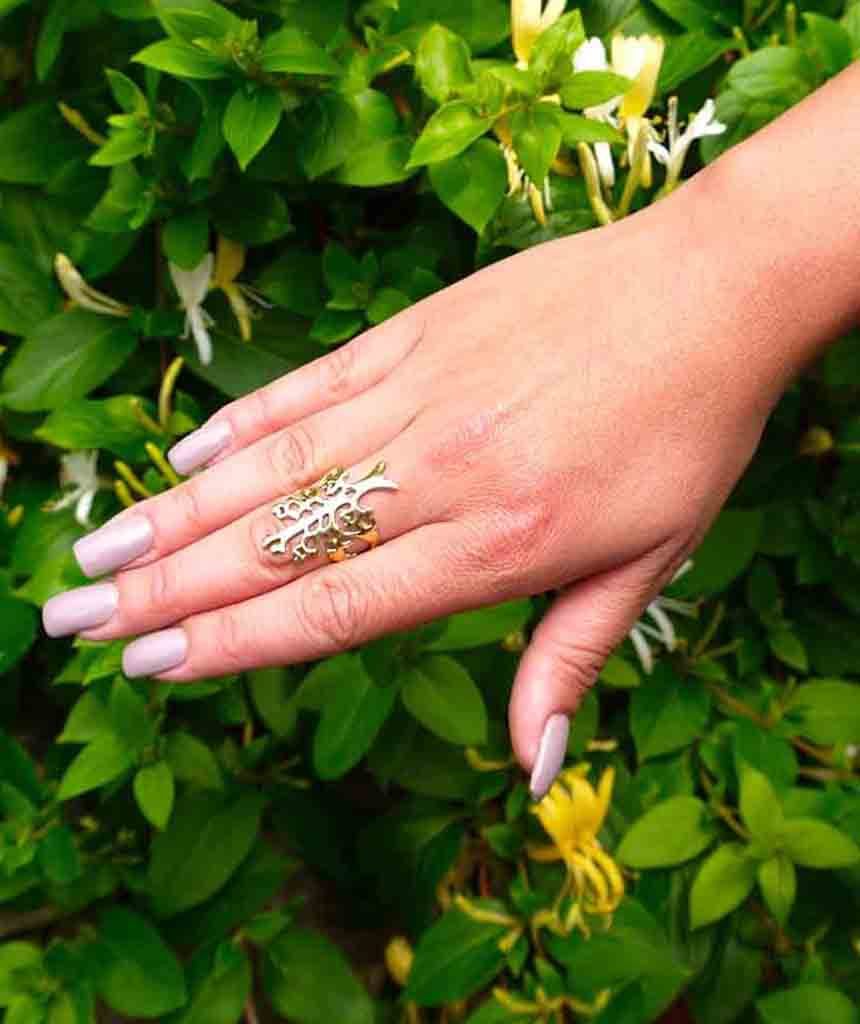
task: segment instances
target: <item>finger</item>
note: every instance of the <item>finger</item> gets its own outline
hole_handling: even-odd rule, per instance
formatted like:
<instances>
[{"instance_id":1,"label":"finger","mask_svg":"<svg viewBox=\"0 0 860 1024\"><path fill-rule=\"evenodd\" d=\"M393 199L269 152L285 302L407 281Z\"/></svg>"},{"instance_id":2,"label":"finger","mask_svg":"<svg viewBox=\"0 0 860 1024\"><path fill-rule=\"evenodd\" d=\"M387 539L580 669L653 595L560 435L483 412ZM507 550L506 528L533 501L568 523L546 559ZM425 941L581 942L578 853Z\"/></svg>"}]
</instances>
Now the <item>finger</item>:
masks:
<instances>
[{"instance_id":1,"label":"finger","mask_svg":"<svg viewBox=\"0 0 860 1024\"><path fill-rule=\"evenodd\" d=\"M510 702L509 721L514 752L525 769L531 772L531 791L536 800L544 795L560 770L566 753L570 716L575 713L585 694L594 683L608 656L624 639L649 601L656 595L666 575L662 566L655 570L654 558L642 558L630 564L593 576L566 589L557 599L537 628L519 666Z\"/></svg>"},{"instance_id":2,"label":"finger","mask_svg":"<svg viewBox=\"0 0 860 1024\"><path fill-rule=\"evenodd\" d=\"M333 405L339 404L365 391L384 378L416 345L423 331L423 317L418 313L409 311L365 333L349 343L221 409L204 425L184 438L168 452L168 459L179 474L187 475L228 455L274 432Z\"/></svg>"},{"instance_id":3,"label":"finger","mask_svg":"<svg viewBox=\"0 0 860 1024\"><path fill-rule=\"evenodd\" d=\"M368 391L353 400L320 412L299 423L260 440L195 477L165 493L134 506L76 543L74 549L83 572L92 577L155 561L219 529L258 506L313 482L335 465L350 465L362 459L367 453L381 448L401 431L414 416L398 395Z\"/></svg>"},{"instance_id":4,"label":"finger","mask_svg":"<svg viewBox=\"0 0 860 1024\"><path fill-rule=\"evenodd\" d=\"M290 558L302 537L289 540L284 551L272 550L271 541L282 531L293 532L302 521L275 519L270 501L235 522L147 566L120 573L113 583L118 593L109 618L103 619L104 624L85 633L87 639L108 640L157 630L194 614L232 605L282 587L310 571L319 570L325 563L325 551L298 564ZM448 510L440 490L423 487L419 471L420 457L418 438L408 433L350 472L350 480L360 481L383 461L387 469L374 477L381 484L361 498L361 505L375 512L379 540L385 542L444 516ZM49 618L57 619L57 608L72 608L76 592L70 592L55 598L56 608L49 609ZM359 548L378 538L368 536ZM398 489L388 489L389 482L395 483Z\"/></svg>"},{"instance_id":5,"label":"finger","mask_svg":"<svg viewBox=\"0 0 860 1024\"><path fill-rule=\"evenodd\" d=\"M273 592L236 605L188 618L180 626L150 634L131 643L124 651L123 668L129 677L154 676L169 681L187 681L235 673L261 666L304 662L352 648L386 633L412 628L423 622L459 611L478 602L473 576L460 570L464 538L458 524L442 523L421 527L349 562L324 566Z\"/></svg>"}]
</instances>

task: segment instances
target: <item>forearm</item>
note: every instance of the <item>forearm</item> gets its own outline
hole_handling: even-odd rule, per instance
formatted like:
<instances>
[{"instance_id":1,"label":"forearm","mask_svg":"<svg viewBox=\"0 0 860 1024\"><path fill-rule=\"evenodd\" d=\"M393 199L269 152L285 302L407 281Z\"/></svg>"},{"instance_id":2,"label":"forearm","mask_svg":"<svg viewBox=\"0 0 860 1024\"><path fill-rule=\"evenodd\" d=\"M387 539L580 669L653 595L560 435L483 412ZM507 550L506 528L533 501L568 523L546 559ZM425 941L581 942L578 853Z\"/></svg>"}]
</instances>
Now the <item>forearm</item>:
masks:
<instances>
[{"instance_id":1,"label":"forearm","mask_svg":"<svg viewBox=\"0 0 860 1024\"><path fill-rule=\"evenodd\" d=\"M860 65L853 66L792 110L702 172L677 194L676 214L689 220L689 247L702 258L702 271L708 275L702 313L728 318L727 333L752 374L760 375L764 387L770 379L779 390L829 343L852 325L860 311L860 120L853 116L860 94Z\"/></svg>"}]
</instances>

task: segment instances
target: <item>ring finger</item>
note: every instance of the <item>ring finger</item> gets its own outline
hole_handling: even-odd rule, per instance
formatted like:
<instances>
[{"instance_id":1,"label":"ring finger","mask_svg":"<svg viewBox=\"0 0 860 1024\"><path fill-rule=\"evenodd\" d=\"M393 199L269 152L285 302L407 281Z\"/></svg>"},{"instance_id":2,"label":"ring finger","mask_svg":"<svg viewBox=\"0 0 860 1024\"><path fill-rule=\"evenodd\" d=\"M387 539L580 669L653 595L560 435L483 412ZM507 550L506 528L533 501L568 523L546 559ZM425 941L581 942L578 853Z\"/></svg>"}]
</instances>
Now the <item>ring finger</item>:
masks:
<instances>
[{"instance_id":1,"label":"ring finger","mask_svg":"<svg viewBox=\"0 0 860 1024\"><path fill-rule=\"evenodd\" d=\"M322 550L301 562L291 558L304 537L310 536L311 552L315 545L313 535L302 532L309 515L279 520L274 517L272 500L232 523L152 563L120 573L113 582L56 597L57 607L46 609L48 620L62 617L62 610L94 592L112 608L110 617L83 630L86 639L109 640L159 629L191 615L241 602L284 585L325 563L324 543L315 542ZM355 540L359 547L378 540L387 540L432 521L443 511L429 504L427 494L419 496L415 478L419 455L411 430L406 432L372 458L361 463L349 473L349 481L362 482L358 489L368 488L366 495L357 499L363 508L371 508L377 519L379 536ZM370 476L380 463L387 463L387 471ZM359 523L357 533L368 533ZM392 479L398 490L389 487Z\"/></svg>"}]
</instances>

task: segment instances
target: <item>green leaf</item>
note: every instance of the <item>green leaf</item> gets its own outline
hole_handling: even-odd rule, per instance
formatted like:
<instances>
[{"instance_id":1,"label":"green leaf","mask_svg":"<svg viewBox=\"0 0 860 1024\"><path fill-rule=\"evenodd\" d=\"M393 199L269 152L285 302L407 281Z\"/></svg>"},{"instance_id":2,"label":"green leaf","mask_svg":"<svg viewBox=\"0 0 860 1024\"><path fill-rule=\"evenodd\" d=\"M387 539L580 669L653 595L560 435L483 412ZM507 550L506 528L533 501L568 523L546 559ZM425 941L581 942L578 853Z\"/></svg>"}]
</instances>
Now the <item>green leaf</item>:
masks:
<instances>
[{"instance_id":1,"label":"green leaf","mask_svg":"<svg viewBox=\"0 0 860 1024\"><path fill-rule=\"evenodd\" d=\"M135 54L132 60L145 66L183 78L194 80L215 80L223 78L228 74L229 65L226 58L216 56L198 47L173 39L165 39L152 44Z\"/></svg>"},{"instance_id":2,"label":"green leaf","mask_svg":"<svg viewBox=\"0 0 860 1024\"><path fill-rule=\"evenodd\" d=\"M357 141L359 132L359 118L353 105L347 97L331 91L316 97L302 110L303 129L299 157L302 167L311 180L331 171L346 161Z\"/></svg>"},{"instance_id":3,"label":"green leaf","mask_svg":"<svg viewBox=\"0 0 860 1024\"><path fill-rule=\"evenodd\" d=\"M711 35L703 31L699 30L669 37L666 41L666 46L658 84L659 92L663 94L672 92L687 80L712 64L720 57L736 45L735 39Z\"/></svg>"},{"instance_id":4,"label":"green leaf","mask_svg":"<svg viewBox=\"0 0 860 1024\"><path fill-rule=\"evenodd\" d=\"M65 801L112 782L131 768L131 758L124 742L115 733L106 733L97 737L78 754L64 774L57 794L59 800Z\"/></svg>"},{"instance_id":5,"label":"green leaf","mask_svg":"<svg viewBox=\"0 0 860 1024\"><path fill-rule=\"evenodd\" d=\"M0 675L8 671L23 658L33 645L37 634L37 612L31 604L9 597L2 597L0 601Z\"/></svg>"},{"instance_id":6,"label":"green leaf","mask_svg":"<svg viewBox=\"0 0 860 1024\"><path fill-rule=\"evenodd\" d=\"M585 40L585 31L580 10L573 10L560 18L549 28L542 32L535 43L529 61L529 70L538 83L538 91L542 94L556 92L573 74L573 57L579 47Z\"/></svg>"},{"instance_id":7,"label":"green leaf","mask_svg":"<svg viewBox=\"0 0 860 1024\"><path fill-rule=\"evenodd\" d=\"M418 46L415 61L416 74L424 92L440 105L455 97L473 82L470 52L465 40L441 24L435 24L424 33Z\"/></svg>"},{"instance_id":8,"label":"green leaf","mask_svg":"<svg viewBox=\"0 0 860 1024\"><path fill-rule=\"evenodd\" d=\"M249 245L264 245L279 239L292 231L292 224L287 203L278 190L246 180L220 192L211 209L213 221L220 232L231 239ZM249 358L248 346L242 346L242 352Z\"/></svg>"},{"instance_id":9,"label":"green leaf","mask_svg":"<svg viewBox=\"0 0 860 1024\"><path fill-rule=\"evenodd\" d=\"M630 79L610 71L583 71L574 74L565 84L561 91L561 98L565 106L577 109L583 109L604 104L626 93L632 84Z\"/></svg>"},{"instance_id":10,"label":"green leaf","mask_svg":"<svg viewBox=\"0 0 860 1024\"><path fill-rule=\"evenodd\" d=\"M369 749L392 710L397 696L397 688L393 686L378 686L365 670L360 655L348 654L329 661L339 666L340 677L322 707L322 715L314 737L313 756L314 770L319 778L328 780L341 777L354 767Z\"/></svg>"},{"instance_id":11,"label":"green leaf","mask_svg":"<svg viewBox=\"0 0 860 1024\"><path fill-rule=\"evenodd\" d=\"M49 444L71 451L100 448L110 451L121 458L131 461L140 461L144 456L144 443L152 439L152 435L143 424L138 411L152 415L155 411L154 406L132 395L119 395L106 399L76 399L54 409L35 432L35 436Z\"/></svg>"},{"instance_id":12,"label":"green leaf","mask_svg":"<svg viewBox=\"0 0 860 1024\"><path fill-rule=\"evenodd\" d=\"M111 731L110 719L105 705L94 690L87 690L78 700L69 714L62 732L57 739L57 743L88 743L99 735Z\"/></svg>"},{"instance_id":13,"label":"green leaf","mask_svg":"<svg viewBox=\"0 0 860 1024\"><path fill-rule=\"evenodd\" d=\"M59 885L70 885L82 876L82 863L74 837L70 829L64 825L54 825L46 834L39 844L38 851L39 862L47 878Z\"/></svg>"},{"instance_id":14,"label":"green leaf","mask_svg":"<svg viewBox=\"0 0 860 1024\"><path fill-rule=\"evenodd\" d=\"M727 79L728 87L749 100L765 100L777 98L787 105L800 102L817 83L815 71L808 57L800 50L787 46L771 46L760 50L738 61L732 66Z\"/></svg>"},{"instance_id":15,"label":"green leaf","mask_svg":"<svg viewBox=\"0 0 860 1024\"><path fill-rule=\"evenodd\" d=\"M175 792L174 776L168 761L159 761L139 769L134 779L133 790L138 806L146 819L157 829L164 829L169 821L173 807Z\"/></svg>"},{"instance_id":16,"label":"green leaf","mask_svg":"<svg viewBox=\"0 0 860 1024\"><path fill-rule=\"evenodd\" d=\"M595 143L599 142L614 143L624 143L624 138L618 130L611 125L582 115L562 111L557 114L557 120L562 132L562 137L565 144L573 148L580 143Z\"/></svg>"},{"instance_id":17,"label":"green leaf","mask_svg":"<svg viewBox=\"0 0 860 1024\"><path fill-rule=\"evenodd\" d=\"M618 860L635 869L646 869L671 866L694 858L710 846L716 836L714 824L706 806L701 800L688 796L677 796L661 802L647 812L633 824L624 837L617 851Z\"/></svg>"},{"instance_id":18,"label":"green leaf","mask_svg":"<svg viewBox=\"0 0 860 1024\"><path fill-rule=\"evenodd\" d=\"M796 725L798 731L814 742L826 745L855 742L860 735L860 684L834 679L811 680L793 691L787 707L787 720Z\"/></svg>"},{"instance_id":19,"label":"green leaf","mask_svg":"<svg viewBox=\"0 0 860 1024\"><path fill-rule=\"evenodd\" d=\"M437 1006L465 999L488 985L504 966L505 955L499 948L499 942L510 929L504 925L477 921L457 909L450 909L423 934L415 950L415 955L404 997L420 1006ZM491 909L500 909L496 904Z\"/></svg>"},{"instance_id":20,"label":"green leaf","mask_svg":"<svg viewBox=\"0 0 860 1024\"><path fill-rule=\"evenodd\" d=\"M176 779L206 789L221 789L223 784L221 772L216 757L208 746L201 740L187 732L175 732L166 737L165 757Z\"/></svg>"},{"instance_id":21,"label":"green leaf","mask_svg":"<svg viewBox=\"0 0 860 1024\"><path fill-rule=\"evenodd\" d=\"M159 916L169 916L202 903L219 890L233 874L251 850L257 838L264 801L262 797L248 793L226 798L210 793L188 794L178 802L168 828L157 835L153 842L149 871L149 884L153 905Z\"/></svg>"},{"instance_id":22,"label":"green leaf","mask_svg":"<svg viewBox=\"0 0 860 1024\"><path fill-rule=\"evenodd\" d=\"M690 921L692 929L698 929L723 917L735 910L748 896L756 882L757 862L747 857L745 847L739 843L733 842L722 845L708 857L697 874L690 892Z\"/></svg>"},{"instance_id":23,"label":"green leaf","mask_svg":"<svg viewBox=\"0 0 860 1024\"><path fill-rule=\"evenodd\" d=\"M150 152L154 138L151 129L139 123L132 123L121 129L112 129L110 137L106 143L91 157L89 163L95 167L111 167L129 162L139 156Z\"/></svg>"},{"instance_id":24,"label":"green leaf","mask_svg":"<svg viewBox=\"0 0 860 1024\"><path fill-rule=\"evenodd\" d=\"M281 119L283 108L279 92L273 88L265 87L252 88L242 85L234 94L228 105L224 116L223 129L225 139L235 155L243 171L271 139Z\"/></svg>"},{"instance_id":25,"label":"green leaf","mask_svg":"<svg viewBox=\"0 0 860 1024\"><path fill-rule=\"evenodd\" d=\"M653 0L654 4L662 11L687 29L716 29L725 18L720 3L716 0Z\"/></svg>"},{"instance_id":26,"label":"green leaf","mask_svg":"<svg viewBox=\"0 0 860 1024\"><path fill-rule=\"evenodd\" d=\"M561 145L562 133L559 123L558 110L551 104L536 104L531 107L514 112L510 117L510 125L515 151L525 172L537 187L542 187L551 166L557 155Z\"/></svg>"},{"instance_id":27,"label":"green leaf","mask_svg":"<svg viewBox=\"0 0 860 1024\"><path fill-rule=\"evenodd\" d=\"M812 12L805 12L803 16L807 30L801 35L801 44L816 65L823 76L832 77L846 68L853 61L853 44L850 33L835 20Z\"/></svg>"},{"instance_id":28,"label":"green leaf","mask_svg":"<svg viewBox=\"0 0 860 1024\"><path fill-rule=\"evenodd\" d=\"M775 992L756 1001L756 1007L765 1024L858 1024L860 1017L857 1007L848 997L838 990L814 983L804 983L794 988Z\"/></svg>"},{"instance_id":29,"label":"green leaf","mask_svg":"<svg viewBox=\"0 0 860 1024\"><path fill-rule=\"evenodd\" d=\"M88 154L92 147L67 125L52 102L29 105L11 113L5 113L0 120L0 182L33 185L45 185L63 164Z\"/></svg>"},{"instance_id":30,"label":"green leaf","mask_svg":"<svg viewBox=\"0 0 860 1024\"><path fill-rule=\"evenodd\" d=\"M487 714L483 698L480 691L466 670L453 658L443 655L432 655L424 658L416 665L407 670L401 693L403 703L412 715L429 730L448 742L465 746L479 746L487 741Z\"/></svg>"},{"instance_id":31,"label":"green leaf","mask_svg":"<svg viewBox=\"0 0 860 1024\"><path fill-rule=\"evenodd\" d=\"M187 1007L171 1024L235 1024L243 1014L251 990L252 974L248 956L243 948L231 941L226 941L214 949L203 947L192 959L187 970L191 992Z\"/></svg>"},{"instance_id":32,"label":"green leaf","mask_svg":"<svg viewBox=\"0 0 860 1024\"><path fill-rule=\"evenodd\" d=\"M727 588L729 584L747 568L757 549L763 525L763 512L758 509L728 509L721 513L702 543L693 556L693 567L672 588L680 596L697 596L701 594L718 594Z\"/></svg>"},{"instance_id":33,"label":"green leaf","mask_svg":"<svg viewBox=\"0 0 860 1024\"><path fill-rule=\"evenodd\" d=\"M449 160L431 164L429 168L430 181L438 196L447 207L480 234L492 218L504 197L507 187L507 172L504 158L498 146L488 139L480 139L461 154Z\"/></svg>"},{"instance_id":34,"label":"green leaf","mask_svg":"<svg viewBox=\"0 0 860 1024\"><path fill-rule=\"evenodd\" d=\"M860 847L848 836L833 826L823 821L811 818L794 818L785 822L781 831L781 846L787 856L798 866L813 868L837 868L850 867L860 861Z\"/></svg>"},{"instance_id":35,"label":"green leaf","mask_svg":"<svg viewBox=\"0 0 860 1024\"><path fill-rule=\"evenodd\" d=\"M768 639L769 646L773 654L786 665L801 672L807 672L809 668L809 661L805 646L797 634L787 627L781 627L768 632Z\"/></svg>"},{"instance_id":36,"label":"green leaf","mask_svg":"<svg viewBox=\"0 0 860 1024\"><path fill-rule=\"evenodd\" d=\"M16 788L35 804L40 804L45 796L33 761L18 741L0 729L0 779Z\"/></svg>"},{"instance_id":37,"label":"green leaf","mask_svg":"<svg viewBox=\"0 0 860 1024\"><path fill-rule=\"evenodd\" d=\"M796 871L793 862L784 854L779 854L761 863L758 870L758 883L766 905L779 924L785 925L787 921L796 896Z\"/></svg>"},{"instance_id":38,"label":"green leaf","mask_svg":"<svg viewBox=\"0 0 860 1024\"><path fill-rule=\"evenodd\" d=\"M627 689L633 689L640 686L642 681L639 671L627 661L618 655L611 655L604 664L599 677L602 682L614 688Z\"/></svg>"},{"instance_id":39,"label":"green leaf","mask_svg":"<svg viewBox=\"0 0 860 1024\"><path fill-rule=\"evenodd\" d=\"M22 343L3 374L0 403L18 411L50 410L84 396L109 378L126 360L136 347L137 337L125 322L93 313L75 310L49 319L36 328Z\"/></svg>"},{"instance_id":40,"label":"green leaf","mask_svg":"<svg viewBox=\"0 0 860 1024\"><path fill-rule=\"evenodd\" d=\"M407 135L392 100L384 93L371 89L365 89L349 97L350 104L358 119L357 133L348 157L335 171L334 177L340 184L363 187L372 187L403 181L415 172L406 166L413 143L411 135Z\"/></svg>"},{"instance_id":41,"label":"green leaf","mask_svg":"<svg viewBox=\"0 0 860 1024\"><path fill-rule=\"evenodd\" d=\"M194 208L167 221L162 232L162 246L169 261L186 270L192 270L200 264L209 248L209 218L202 208Z\"/></svg>"},{"instance_id":42,"label":"green leaf","mask_svg":"<svg viewBox=\"0 0 860 1024\"><path fill-rule=\"evenodd\" d=\"M185 1003L187 996L184 974L178 961L151 923L132 911L114 906L106 912L101 921L98 939L98 966L97 989L102 999L116 1012L132 1017L154 1019L179 1008Z\"/></svg>"},{"instance_id":43,"label":"green leaf","mask_svg":"<svg viewBox=\"0 0 860 1024\"><path fill-rule=\"evenodd\" d=\"M425 645L424 650L436 652L445 652L465 650L499 642L511 633L522 630L533 615L533 605L529 599L521 599L451 616L445 620L443 630Z\"/></svg>"},{"instance_id":44,"label":"green leaf","mask_svg":"<svg viewBox=\"0 0 860 1024\"><path fill-rule=\"evenodd\" d=\"M309 36L298 28L287 26L267 38L264 43L259 58L260 65L264 71L294 74L328 75L338 75L341 70L339 64L332 58Z\"/></svg>"},{"instance_id":45,"label":"green leaf","mask_svg":"<svg viewBox=\"0 0 860 1024\"><path fill-rule=\"evenodd\" d=\"M41 272L25 250L0 242L0 331L15 335L24 335L59 311L59 293L51 278Z\"/></svg>"},{"instance_id":46,"label":"green leaf","mask_svg":"<svg viewBox=\"0 0 860 1024\"><path fill-rule=\"evenodd\" d=\"M38 971L42 965L43 954L39 947L28 942L13 941L0 944L0 1006L7 1007L21 991L22 986L19 979L31 970Z\"/></svg>"},{"instance_id":47,"label":"green leaf","mask_svg":"<svg viewBox=\"0 0 860 1024\"><path fill-rule=\"evenodd\" d=\"M292 927L280 935L269 947L264 967L264 985L270 1001L278 1014L298 1024L373 1024L375 1016L373 1003L362 984L357 980L341 952L320 934Z\"/></svg>"},{"instance_id":48,"label":"green leaf","mask_svg":"<svg viewBox=\"0 0 860 1024\"><path fill-rule=\"evenodd\" d=\"M657 664L652 675L631 695L630 726L638 756L642 761L683 748L694 741L703 731L709 718L711 702L707 691L702 684L692 678L682 679L665 661Z\"/></svg>"},{"instance_id":49,"label":"green leaf","mask_svg":"<svg viewBox=\"0 0 860 1024\"><path fill-rule=\"evenodd\" d=\"M208 0L151 0L159 21L170 35L177 36L189 42L199 38L209 38L221 41L232 34L238 34L241 29L241 21L237 16L219 3Z\"/></svg>"},{"instance_id":50,"label":"green leaf","mask_svg":"<svg viewBox=\"0 0 860 1024\"><path fill-rule=\"evenodd\" d=\"M767 848L773 845L784 821L784 817L780 801L769 780L763 773L743 763L740 767L740 809L742 818L752 837Z\"/></svg>"},{"instance_id":51,"label":"green leaf","mask_svg":"<svg viewBox=\"0 0 860 1024\"><path fill-rule=\"evenodd\" d=\"M132 79L123 73L111 68L105 68L105 73L110 88L115 100L125 113L134 114L148 114L150 109L149 103L144 93Z\"/></svg>"},{"instance_id":52,"label":"green leaf","mask_svg":"<svg viewBox=\"0 0 860 1024\"><path fill-rule=\"evenodd\" d=\"M470 104L463 100L454 100L440 107L431 117L412 149L407 166L413 168L450 159L456 156L488 131L492 125L492 119L479 114Z\"/></svg>"}]
</instances>

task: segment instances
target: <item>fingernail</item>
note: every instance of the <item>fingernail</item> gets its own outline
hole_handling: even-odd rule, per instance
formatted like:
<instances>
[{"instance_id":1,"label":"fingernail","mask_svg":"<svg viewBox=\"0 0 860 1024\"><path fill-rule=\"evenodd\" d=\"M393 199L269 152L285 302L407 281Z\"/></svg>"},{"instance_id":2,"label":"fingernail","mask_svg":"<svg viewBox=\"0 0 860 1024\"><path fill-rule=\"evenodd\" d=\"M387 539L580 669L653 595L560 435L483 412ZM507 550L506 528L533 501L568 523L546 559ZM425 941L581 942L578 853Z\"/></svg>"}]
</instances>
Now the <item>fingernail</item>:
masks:
<instances>
[{"instance_id":1,"label":"fingernail","mask_svg":"<svg viewBox=\"0 0 860 1024\"><path fill-rule=\"evenodd\" d=\"M568 717L563 714L555 714L548 719L542 735L538 753L530 780L530 788L533 799L539 800L547 793L561 770L566 754L570 725Z\"/></svg>"},{"instance_id":2,"label":"fingernail","mask_svg":"<svg viewBox=\"0 0 860 1024\"><path fill-rule=\"evenodd\" d=\"M188 644L187 634L180 628L172 628L145 636L134 641L125 648L122 661L124 674L130 678L135 678L155 675L169 671L180 666L187 656Z\"/></svg>"},{"instance_id":3,"label":"fingernail","mask_svg":"<svg viewBox=\"0 0 860 1024\"><path fill-rule=\"evenodd\" d=\"M53 597L43 606L42 617L45 632L52 637L62 637L104 625L114 614L118 605L119 594L116 586L110 583L105 583L79 588Z\"/></svg>"},{"instance_id":4,"label":"fingernail","mask_svg":"<svg viewBox=\"0 0 860 1024\"><path fill-rule=\"evenodd\" d=\"M187 475L204 465L226 448L232 440L233 434L230 424L222 419L206 425L185 437L168 452L168 459L178 474Z\"/></svg>"},{"instance_id":5,"label":"fingernail","mask_svg":"<svg viewBox=\"0 0 860 1024\"><path fill-rule=\"evenodd\" d=\"M152 545L154 539L152 526L147 518L141 515L132 515L111 522L92 533L80 539L74 546L74 552L81 569L87 576L94 577L116 570L144 554Z\"/></svg>"}]
</instances>

